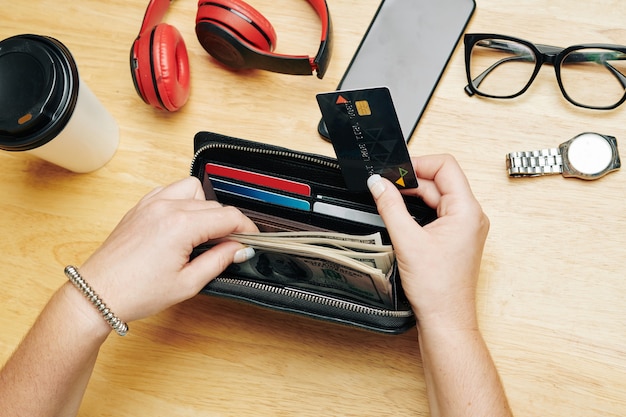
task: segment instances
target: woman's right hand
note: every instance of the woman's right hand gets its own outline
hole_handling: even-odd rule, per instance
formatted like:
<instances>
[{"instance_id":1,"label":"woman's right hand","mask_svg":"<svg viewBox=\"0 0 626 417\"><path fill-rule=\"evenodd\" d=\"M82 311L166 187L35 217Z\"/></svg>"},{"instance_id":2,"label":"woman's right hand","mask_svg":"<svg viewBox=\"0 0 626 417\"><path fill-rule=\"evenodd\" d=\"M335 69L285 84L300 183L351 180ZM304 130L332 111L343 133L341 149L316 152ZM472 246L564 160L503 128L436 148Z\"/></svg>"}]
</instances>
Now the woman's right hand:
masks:
<instances>
[{"instance_id":1,"label":"woman's right hand","mask_svg":"<svg viewBox=\"0 0 626 417\"><path fill-rule=\"evenodd\" d=\"M378 210L385 223L393 244L404 290L417 316L420 326L460 326L466 328L476 328L475 292L483 250L489 228L489 221L472 192L466 177L456 160L450 155L420 156L412 159L419 184L418 188L402 192L420 197L430 206L437 209L438 218L422 228L408 213L400 192L392 183L376 175L369 178L368 184L377 204Z\"/></svg>"}]
</instances>

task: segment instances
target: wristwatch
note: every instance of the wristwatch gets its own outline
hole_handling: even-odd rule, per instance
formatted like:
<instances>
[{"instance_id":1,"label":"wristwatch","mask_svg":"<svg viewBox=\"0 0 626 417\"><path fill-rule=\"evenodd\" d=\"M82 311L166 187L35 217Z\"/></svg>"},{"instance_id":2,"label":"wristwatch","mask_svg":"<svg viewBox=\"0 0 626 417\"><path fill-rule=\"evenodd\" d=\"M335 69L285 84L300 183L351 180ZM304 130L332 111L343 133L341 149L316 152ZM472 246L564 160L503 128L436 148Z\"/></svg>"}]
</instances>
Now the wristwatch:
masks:
<instances>
[{"instance_id":1,"label":"wristwatch","mask_svg":"<svg viewBox=\"0 0 626 417\"><path fill-rule=\"evenodd\" d=\"M588 180L597 179L615 170L619 169L621 165L617 145L616 137L590 132L585 132L561 144L556 148L533 151L509 153L506 158L506 163L508 172L510 177L535 176L560 173L565 177L573 177Z\"/></svg>"}]
</instances>

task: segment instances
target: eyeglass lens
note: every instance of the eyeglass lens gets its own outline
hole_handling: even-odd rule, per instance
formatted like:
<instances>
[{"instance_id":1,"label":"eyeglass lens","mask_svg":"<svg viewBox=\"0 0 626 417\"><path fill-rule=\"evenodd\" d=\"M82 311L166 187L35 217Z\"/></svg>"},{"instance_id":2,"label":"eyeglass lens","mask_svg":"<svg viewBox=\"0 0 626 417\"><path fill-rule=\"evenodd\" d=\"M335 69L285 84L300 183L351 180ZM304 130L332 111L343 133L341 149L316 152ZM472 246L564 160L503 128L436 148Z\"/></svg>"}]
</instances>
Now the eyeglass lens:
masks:
<instances>
[{"instance_id":1,"label":"eyeglass lens","mask_svg":"<svg viewBox=\"0 0 626 417\"><path fill-rule=\"evenodd\" d=\"M626 54L616 50L600 48L582 48L571 51L561 60L559 68L562 87L567 98L575 104L586 107L603 108L615 106L624 96L626 89ZM469 63L469 70L474 88L482 94L497 98L510 98L523 93L530 83L538 61L535 51L522 43L504 39L495 38L479 40L472 46Z\"/></svg>"},{"instance_id":2,"label":"eyeglass lens","mask_svg":"<svg viewBox=\"0 0 626 417\"><path fill-rule=\"evenodd\" d=\"M561 63L561 82L566 93L572 101L585 106L599 108L613 106L621 100L626 90L626 54L619 51L597 48L587 48L572 51L565 56Z\"/></svg>"}]
</instances>

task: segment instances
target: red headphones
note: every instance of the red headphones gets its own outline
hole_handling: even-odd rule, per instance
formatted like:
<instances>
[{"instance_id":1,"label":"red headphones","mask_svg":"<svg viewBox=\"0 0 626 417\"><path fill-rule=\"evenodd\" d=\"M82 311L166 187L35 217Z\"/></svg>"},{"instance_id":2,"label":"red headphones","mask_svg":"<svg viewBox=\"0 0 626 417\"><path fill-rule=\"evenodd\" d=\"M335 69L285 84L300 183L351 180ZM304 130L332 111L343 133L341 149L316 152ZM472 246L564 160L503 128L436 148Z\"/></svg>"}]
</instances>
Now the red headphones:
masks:
<instances>
[{"instance_id":1,"label":"red headphones","mask_svg":"<svg viewBox=\"0 0 626 417\"><path fill-rule=\"evenodd\" d=\"M319 15L322 25L322 33L320 45L316 57L277 54L273 52L276 44L276 33L268 20L252 7L242 0L199 0L196 20L196 33L199 41L205 50L221 63L233 69L256 68L287 74L310 75L315 71L318 78L322 78L328 66L331 50L331 24L329 11L325 0L307 0ZM136 91L145 102L159 109L175 111L184 105L189 96L189 82L190 78L188 56L184 41L179 31L171 25L161 23L169 6L170 0L151 0L147 8L139 34L131 47L130 56L131 74Z\"/></svg>"}]
</instances>

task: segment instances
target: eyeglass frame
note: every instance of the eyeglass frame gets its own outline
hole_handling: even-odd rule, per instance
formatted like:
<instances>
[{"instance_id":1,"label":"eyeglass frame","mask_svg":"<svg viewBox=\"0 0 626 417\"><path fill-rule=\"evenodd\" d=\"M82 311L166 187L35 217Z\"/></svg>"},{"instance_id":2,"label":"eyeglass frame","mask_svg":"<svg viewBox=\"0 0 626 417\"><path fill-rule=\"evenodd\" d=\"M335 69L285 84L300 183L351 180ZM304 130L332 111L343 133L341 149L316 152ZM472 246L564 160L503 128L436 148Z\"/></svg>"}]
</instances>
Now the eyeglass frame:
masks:
<instances>
[{"instance_id":1,"label":"eyeglass frame","mask_svg":"<svg viewBox=\"0 0 626 417\"><path fill-rule=\"evenodd\" d=\"M466 73L468 84L464 89L468 96L476 95L490 98L503 99L509 99L517 97L526 92L537 76L543 64L549 64L554 67L557 83L564 98L572 104L579 107L597 110L611 110L617 108L626 101L626 76L616 70L612 71L621 83L624 88L624 93L621 99L613 105L607 106L589 106L578 102L572 99L567 93L564 88L561 76L561 65L564 59L572 52L581 49L601 49L618 51L626 55L626 46L621 45L594 43L574 45L564 48L541 44L537 44L518 38L499 34L479 33L464 34L465 60ZM474 81L471 77L470 70L471 53L474 46L481 40L492 39L516 42L529 48L533 53L536 59L533 72L526 85L517 93L507 96L497 96L484 93L478 90L474 85ZM614 73L617 71L619 76Z\"/></svg>"}]
</instances>

